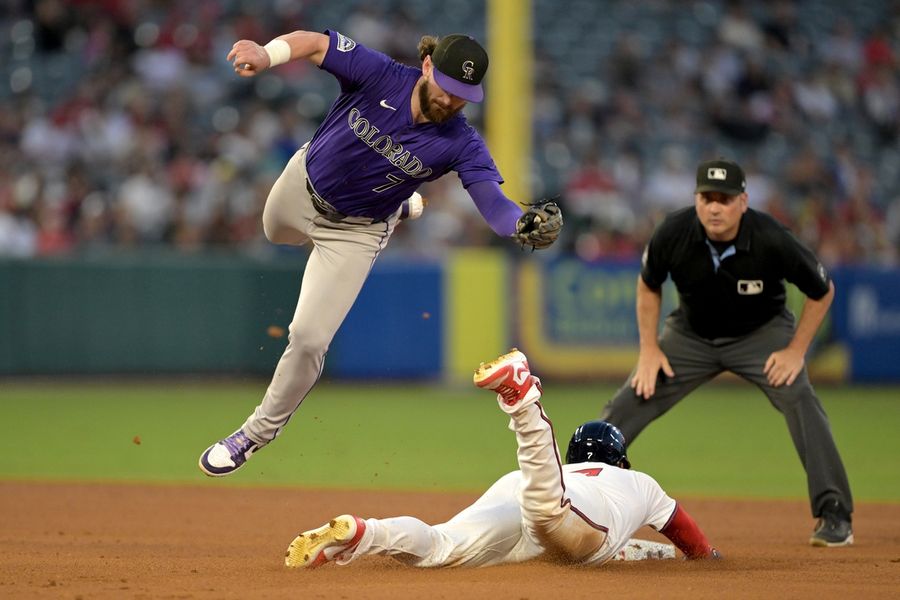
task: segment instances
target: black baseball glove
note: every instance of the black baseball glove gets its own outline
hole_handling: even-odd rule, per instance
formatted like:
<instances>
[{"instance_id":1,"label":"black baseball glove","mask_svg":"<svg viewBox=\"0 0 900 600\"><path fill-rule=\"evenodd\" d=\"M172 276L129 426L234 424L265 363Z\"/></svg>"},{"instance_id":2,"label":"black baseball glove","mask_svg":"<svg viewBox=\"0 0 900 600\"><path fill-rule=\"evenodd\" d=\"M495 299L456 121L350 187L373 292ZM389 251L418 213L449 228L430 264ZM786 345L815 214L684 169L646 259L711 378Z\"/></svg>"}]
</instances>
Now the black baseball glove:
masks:
<instances>
[{"instance_id":1,"label":"black baseball glove","mask_svg":"<svg viewBox=\"0 0 900 600\"><path fill-rule=\"evenodd\" d=\"M528 206L527 210L519 217L516 226L516 232L512 237L524 247L530 246L534 249L543 249L549 247L559 237L563 223L563 219L559 205L552 201L543 201Z\"/></svg>"}]
</instances>

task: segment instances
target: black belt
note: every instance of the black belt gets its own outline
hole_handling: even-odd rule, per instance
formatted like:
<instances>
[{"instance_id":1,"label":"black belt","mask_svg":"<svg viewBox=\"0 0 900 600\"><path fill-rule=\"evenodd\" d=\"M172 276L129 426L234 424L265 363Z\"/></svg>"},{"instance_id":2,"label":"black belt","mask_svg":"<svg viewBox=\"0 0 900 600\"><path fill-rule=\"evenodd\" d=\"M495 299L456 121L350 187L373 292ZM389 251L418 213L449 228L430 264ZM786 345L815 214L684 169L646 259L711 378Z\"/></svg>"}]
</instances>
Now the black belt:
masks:
<instances>
[{"instance_id":1,"label":"black belt","mask_svg":"<svg viewBox=\"0 0 900 600\"><path fill-rule=\"evenodd\" d=\"M306 187L311 199L313 205L316 211L330 221L335 223L342 222L348 217L337 210L329 203L316 193L308 177L306 180Z\"/></svg>"},{"instance_id":2,"label":"black belt","mask_svg":"<svg viewBox=\"0 0 900 600\"><path fill-rule=\"evenodd\" d=\"M327 201L315 192L310 180L306 178L306 186L315 210L329 221L336 223L352 223L356 224L371 225L377 221L371 217L357 216L349 216L342 213L336 209Z\"/></svg>"}]
</instances>

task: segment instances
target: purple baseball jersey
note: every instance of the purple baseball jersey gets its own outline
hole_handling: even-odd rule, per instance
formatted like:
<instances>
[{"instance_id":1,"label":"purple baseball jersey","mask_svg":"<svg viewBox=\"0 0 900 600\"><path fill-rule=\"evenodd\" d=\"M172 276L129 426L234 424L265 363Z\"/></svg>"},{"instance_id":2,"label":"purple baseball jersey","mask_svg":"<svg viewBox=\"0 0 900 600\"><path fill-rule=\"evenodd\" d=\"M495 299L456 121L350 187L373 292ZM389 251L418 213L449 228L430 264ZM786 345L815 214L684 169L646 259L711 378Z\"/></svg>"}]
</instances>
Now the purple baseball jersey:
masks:
<instances>
[{"instance_id":1,"label":"purple baseball jersey","mask_svg":"<svg viewBox=\"0 0 900 600\"><path fill-rule=\"evenodd\" d=\"M328 30L330 45L320 68L334 75L340 84L341 92L313 137L306 158L307 170L315 191L345 215L371 217L378 220L388 217L424 182L434 180L451 171L457 171L464 187L483 181L503 182L480 134L467 123L461 112L443 124L414 123L410 103L414 87L422 73L420 69L401 64L381 53L370 49L337 32Z\"/></svg>"}]
</instances>

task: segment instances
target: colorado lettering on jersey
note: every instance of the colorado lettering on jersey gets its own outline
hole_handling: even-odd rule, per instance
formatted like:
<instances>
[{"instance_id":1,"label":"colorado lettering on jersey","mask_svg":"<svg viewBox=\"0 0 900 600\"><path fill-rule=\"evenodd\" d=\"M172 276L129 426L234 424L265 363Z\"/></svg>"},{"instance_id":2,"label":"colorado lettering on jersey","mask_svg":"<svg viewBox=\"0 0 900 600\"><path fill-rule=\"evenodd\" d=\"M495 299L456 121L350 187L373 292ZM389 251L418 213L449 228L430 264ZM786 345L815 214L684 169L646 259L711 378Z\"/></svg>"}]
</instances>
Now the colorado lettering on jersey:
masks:
<instances>
[{"instance_id":1,"label":"colorado lettering on jersey","mask_svg":"<svg viewBox=\"0 0 900 600\"><path fill-rule=\"evenodd\" d=\"M411 177L418 178L428 177L432 173L432 169L424 166L419 158L404 150L402 144L395 143L390 136L385 134L379 136L380 130L363 117L358 109L354 108L349 111L348 120L349 127L358 138L375 151L384 157L392 164Z\"/></svg>"}]
</instances>

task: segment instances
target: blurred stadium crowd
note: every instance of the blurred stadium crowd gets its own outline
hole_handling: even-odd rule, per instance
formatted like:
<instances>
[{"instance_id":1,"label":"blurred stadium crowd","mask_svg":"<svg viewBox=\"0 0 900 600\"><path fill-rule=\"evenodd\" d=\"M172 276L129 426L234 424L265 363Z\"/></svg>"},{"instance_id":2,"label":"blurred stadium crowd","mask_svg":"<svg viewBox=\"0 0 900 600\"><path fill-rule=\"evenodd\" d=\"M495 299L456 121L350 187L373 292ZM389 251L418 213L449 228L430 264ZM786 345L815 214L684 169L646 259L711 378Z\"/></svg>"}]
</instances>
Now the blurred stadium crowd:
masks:
<instances>
[{"instance_id":1,"label":"blurred stadium crowd","mask_svg":"<svg viewBox=\"0 0 900 600\"><path fill-rule=\"evenodd\" d=\"M860 262L896 265L900 256L900 0L770 0L757 2L633 0L534 0L534 152L530 182L534 197L560 195L567 221L563 242L554 252L573 251L586 259L636 258L663 213L691 203L695 162L720 155L738 159L747 171L751 206L771 212L811 245L829 265ZM468 32L485 42L485 3L460 0L193 0L4 0L0 14L0 256L27 257L152 247L191 252L216 247L263 255L281 251L266 242L259 221L266 194L290 155L310 136L338 91L335 79L303 62L290 63L248 81L235 76L225 57L233 42L244 37L263 43L288 30L333 28L409 64L418 64L415 48L420 35ZM449 245L511 245L491 234L454 176L422 189L431 202L421 222L399 226L389 252L440 256ZM480 105L465 109L475 126L484 126Z\"/></svg>"}]
</instances>

